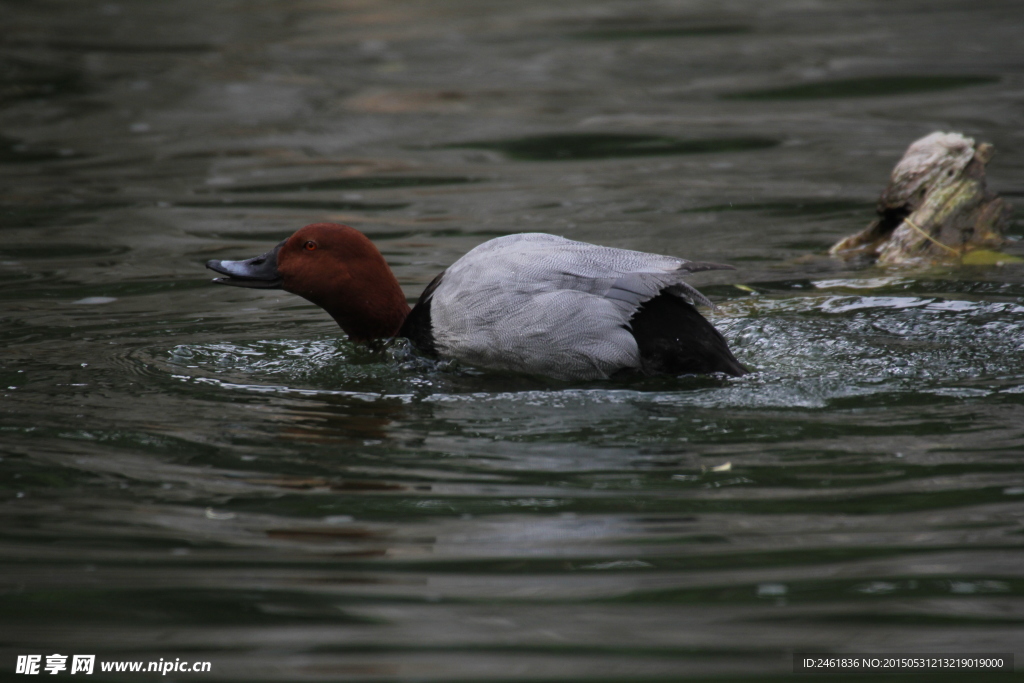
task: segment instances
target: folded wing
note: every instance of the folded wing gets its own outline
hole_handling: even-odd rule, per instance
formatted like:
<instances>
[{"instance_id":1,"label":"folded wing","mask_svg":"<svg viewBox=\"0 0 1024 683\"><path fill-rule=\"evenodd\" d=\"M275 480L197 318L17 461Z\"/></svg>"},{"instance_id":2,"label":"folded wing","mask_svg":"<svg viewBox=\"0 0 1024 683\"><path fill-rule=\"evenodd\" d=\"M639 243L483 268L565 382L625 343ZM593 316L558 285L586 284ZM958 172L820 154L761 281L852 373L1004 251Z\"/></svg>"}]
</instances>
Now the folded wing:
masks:
<instances>
[{"instance_id":1,"label":"folded wing","mask_svg":"<svg viewBox=\"0 0 1024 683\"><path fill-rule=\"evenodd\" d=\"M664 292L694 304L711 305L710 301L683 280L689 273L731 267L680 258L593 245L536 232L501 237L482 244L451 266L433 293L431 309L434 338L439 353L490 368L546 374L567 379L602 378L624 368L642 368L642 362L637 342L630 330L630 321L644 303Z\"/></svg>"}]
</instances>

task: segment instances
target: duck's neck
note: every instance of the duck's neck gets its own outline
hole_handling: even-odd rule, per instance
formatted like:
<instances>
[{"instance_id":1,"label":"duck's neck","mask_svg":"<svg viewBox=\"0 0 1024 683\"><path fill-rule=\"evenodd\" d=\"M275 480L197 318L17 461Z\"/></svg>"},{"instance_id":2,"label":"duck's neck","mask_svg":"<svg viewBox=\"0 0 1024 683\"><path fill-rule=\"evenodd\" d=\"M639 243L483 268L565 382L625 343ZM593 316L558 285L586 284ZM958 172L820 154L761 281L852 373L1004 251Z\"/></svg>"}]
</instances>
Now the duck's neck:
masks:
<instances>
[{"instance_id":1,"label":"duck's neck","mask_svg":"<svg viewBox=\"0 0 1024 683\"><path fill-rule=\"evenodd\" d=\"M374 279L359 282L359 286L348 288L347 296L327 310L335 320L354 342L367 342L377 339L386 339L396 335L411 310L397 280L385 263L385 270L378 270Z\"/></svg>"},{"instance_id":2,"label":"duck's neck","mask_svg":"<svg viewBox=\"0 0 1024 683\"><path fill-rule=\"evenodd\" d=\"M385 339L395 336L399 331L409 312L410 308L403 297L386 302L381 300L368 300L360 304L344 307L344 309L326 309L352 341L365 343L378 339Z\"/></svg>"},{"instance_id":3,"label":"duck's neck","mask_svg":"<svg viewBox=\"0 0 1024 683\"><path fill-rule=\"evenodd\" d=\"M366 342L395 336L411 310L397 280L381 254L377 253L371 257L347 262L345 267L334 273L330 285L315 292L294 291L300 295L327 311L354 342Z\"/></svg>"}]
</instances>

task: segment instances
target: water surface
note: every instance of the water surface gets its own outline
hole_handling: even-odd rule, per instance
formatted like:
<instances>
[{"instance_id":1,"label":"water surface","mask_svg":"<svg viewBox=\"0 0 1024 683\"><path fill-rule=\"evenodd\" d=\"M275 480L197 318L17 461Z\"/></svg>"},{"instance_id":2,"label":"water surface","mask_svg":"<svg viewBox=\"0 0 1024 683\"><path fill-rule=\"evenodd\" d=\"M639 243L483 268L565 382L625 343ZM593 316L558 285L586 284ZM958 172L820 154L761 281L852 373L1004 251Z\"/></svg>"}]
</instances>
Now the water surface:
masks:
<instances>
[{"instance_id":1,"label":"water surface","mask_svg":"<svg viewBox=\"0 0 1024 683\"><path fill-rule=\"evenodd\" d=\"M99 660L210 660L212 673L119 680L746 680L790 676L793 652L1015 652L1024 630L1024 268L1019 264L892 270L846 266L823 255L832 242L867 225L890 169L910 142L936 129L961 131L997 146L989 183L1013 201L1024 194L1021 15L1015 2L827 3L469 2L132 2L98 4L3 3L0 50L0 436L0 667L13 671L16 654L96 654ZM256 256L303 224L344 221L372 236L412 300L447 265L483 240L524 230L738 266L693 277L719 308L709 315L753 373L745 378L656 378L570 384L417 359L401 343L379 354L349 343L324 313L289 294L211 286L205 260Z\"/></svg>"}]
</instances>

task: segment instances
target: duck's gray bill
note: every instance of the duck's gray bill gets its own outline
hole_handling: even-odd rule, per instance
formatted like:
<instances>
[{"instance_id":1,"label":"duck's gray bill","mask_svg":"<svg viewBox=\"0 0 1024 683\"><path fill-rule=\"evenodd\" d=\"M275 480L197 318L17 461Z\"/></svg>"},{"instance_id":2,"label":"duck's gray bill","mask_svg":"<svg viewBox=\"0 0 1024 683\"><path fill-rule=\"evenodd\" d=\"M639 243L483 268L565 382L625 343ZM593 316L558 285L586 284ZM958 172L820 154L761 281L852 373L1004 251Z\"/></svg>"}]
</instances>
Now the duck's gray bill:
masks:
<instances>
[{"instance_id":1,"label":"duck's gray bill","mask_svg":"<svg viewBox=\"0 0 1024 683\"><path fill-rule=\"evenodd\" d=\"M251 288L281 289L282 278L277 268L277 256L283 242L261 256L239 261L219 260L211 260L206 263L206 267L227 277L213 278L213 283Z\"/></svg>"}]
</instances>

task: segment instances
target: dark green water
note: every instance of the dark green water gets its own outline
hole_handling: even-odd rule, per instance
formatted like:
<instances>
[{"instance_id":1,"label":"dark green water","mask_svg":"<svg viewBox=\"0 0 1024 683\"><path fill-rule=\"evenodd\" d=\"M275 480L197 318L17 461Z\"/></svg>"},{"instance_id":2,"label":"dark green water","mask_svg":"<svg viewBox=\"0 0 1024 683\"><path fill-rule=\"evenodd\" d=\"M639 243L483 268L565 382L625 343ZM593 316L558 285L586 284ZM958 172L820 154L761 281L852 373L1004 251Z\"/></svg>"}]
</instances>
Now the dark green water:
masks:
<instances>
[{"instance_id":1,"label":"dark green water","mask_svg":"<svg viewBox=\"0 0 1024 683\"><path fill-rule=\"evenodd\" d=\"M989 185L1017 204L1024 195L1024 17L1017 2L656 3L196 1L90 3L8 2L0 1L0 668L13 675L17 654L95 654L98 661L210 660L210 674L94 674L88 680L291 681L364 680L791 680L792 652L1018 653L1024 626L1024 264L906 270L856 269L823 256L830 243L865 226L891 168L910 142L936 129L960 131L996 145ZM487 238L528 230L738 266L693 279L721 308L712 318L754 374L741 379L670 378L572 385L427 362L395 349L381 356L347 343L325 313L287 294L210 286L205 260L255 256L305 223L345 221L372 236L412 299L444 267Z\"/></svg>"}]
</instances>

